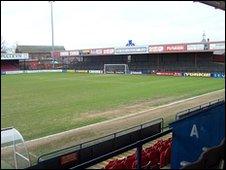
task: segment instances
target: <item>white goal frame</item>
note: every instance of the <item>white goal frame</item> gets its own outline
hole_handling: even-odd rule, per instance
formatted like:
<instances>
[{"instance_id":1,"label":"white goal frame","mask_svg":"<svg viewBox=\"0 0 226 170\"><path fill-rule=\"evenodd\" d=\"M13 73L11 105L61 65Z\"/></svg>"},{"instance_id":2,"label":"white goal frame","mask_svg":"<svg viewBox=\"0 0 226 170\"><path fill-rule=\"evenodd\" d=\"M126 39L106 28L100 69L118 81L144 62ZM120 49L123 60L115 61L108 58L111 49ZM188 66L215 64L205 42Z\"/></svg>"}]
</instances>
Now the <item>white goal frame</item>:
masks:
<instances>
[{"instance_id":1,"label":"white goal frame","mask_svg":"<svg viewBox=\"0 0 226 170\"><path fill-rule=\"evenodd\" d=\"M124 74L129 74L129 68L127 64L104 64L104 68L103 73L106 74L107 74L106 71L106 66L124 66Z\"/></svg>"}]
</instances>

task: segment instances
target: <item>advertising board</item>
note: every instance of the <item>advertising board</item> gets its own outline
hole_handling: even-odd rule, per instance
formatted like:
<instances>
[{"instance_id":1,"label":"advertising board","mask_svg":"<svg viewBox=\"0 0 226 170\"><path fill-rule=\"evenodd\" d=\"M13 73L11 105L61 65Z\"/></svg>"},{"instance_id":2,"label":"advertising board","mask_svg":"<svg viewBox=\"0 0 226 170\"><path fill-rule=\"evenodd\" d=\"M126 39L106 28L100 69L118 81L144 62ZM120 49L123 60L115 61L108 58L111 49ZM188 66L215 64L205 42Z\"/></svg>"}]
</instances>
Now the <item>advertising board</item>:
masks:
<instances>
[{"instance_id":1,"label":"advertising board","mask_svg":"<svg viewBox=\"0 0 226 170\"><path fill-rule=\"evenodd\" d=\"M91 49L91 54L96 55L101 55L103 53L102 49Z\"/></svg>"},{"instance_id":2,"label":"advertising board","mask_svg":"<svg viewBox=\"0 0 226 170\"><path fill-rule=\"evenodd\" d=\"M75 70L75 72L80 73L88 73L88 70Z\"/></svg>"},{"instance_id":3,"label":"advertising board","mask_svg":"<svg viewBox=\"0 0 226 170\"><path fill-rule=\"evenodd\" d=\"M27 53L1 53L1 60L16 60L25 59L29 59L29 54Z\"/></svg>"},{"instance_id":4,"label":"advertising board","mask_svg":"<svg viewBox=\"0 0 226 170\"><path fill-rule=\"evenodd\" d=\"M101 70L90 70L87 72L95 74L100 74L104 72Z\"/></svg>"},{"instance_id":5,"label":"advertising board","mask_svg":"<svg viewBox=\"0 0 226 170\"><path fill-rule=\"evenodd\" d=\"M148 53L148 48L147 46L143 46L137 47L134 46L130 47L125 47L115 48L115 54L139 54Z\"/></svg>"},{"instance_id":6,"label":"advertising board","mask_svg":"<svg viewBox=\"0 0 226 170\"><path fill-rule=\"evenodd\" d=\"M182 73L178 72L156 72L156 75L167 76L182 76Z\"/></svg>"},{"instance_id":7,"label":"advertising board","mask_svg":"<svg viewBox=\"0 0 226 170\"><path fill-rule=\"evenodd\" d=\"M178 51L185 51L186 50L186 46L183 44L178 44L176 45L166 45L165 50L168 51L173 51L171 52Z\"/></svg>"},{"instance_id":8,"label":"advertising board","mask_svg":"<svg viewBox=\"0 0 226 170\"><path fill-rule=\"evenodd\" d=\"M75 70L67 70L67 72L75 72Z\"/></svg>"},{"instance_id":9,"label":"advertising board","mask_svg":"<svg viewBox=\"0 0 226 170\"><path fill-rule=\"evenodd\" d=\"M210 77L211 75L211 73L199 73L201 72L195 73L186 72L182 74L184 75L182 76L186 76L199 77Z\"/></svg>"},{"instance_id":10,"label":"advertising board","mask_svg":"<svg viewBox=\"0 0 226 170\"><path fill-rule=\"evenodd\" d=\"M164 46L149 46L149 51L150 53L155 52L163 52L164 50Z\"/></svg>"},{"instance_id":11,"label":"advertising board","mask_svg":"<svg viewBox=\"0 0 226 170\"><path fill-rule=\"evenodd\" d=\"M79 55L79 51L77 50L73 50L75 51L70 51L69 54L71 56L78 56Z\"/></svg>"},{"instance_id":12,"label":"advertising board","mask_svg":"<svg viewBox=\"0 0 226 170\"><path fill-rule=\"evenodd\" d=\"M102 49L102 53L105 54L114 54L115 52L114 48L105 48L107 49Z\"/></svg>"},{"instance_id":13,"label":"advertising board","mask_svg":"<svg viewBox=\"0 0 226 170\"><path fill-rule=\"evenodd\" d=\"M67 51L61 51L60 54L60 56L69 56L69 52Z\"/></svg>"},{"instance_id":14,"label":"advertising board","mask_svg":"<svg viewBox=\"0 0 226 170\"><path fill-rule=\"evenodd\" d=\"M225 43L223 42L221 43L211 43L210 46L210 50L216 50L221 49L225 49Z\"/></svg>"},{"instance_id":15,"label":"advertising board","mask_svg":"<svg viewBox=\"0 0 226 170\"><path fill-rule=\"evenodd\" d=\"M80 54L83 55L89 55L91 51L89 50L91 49L82 49L84 50L80 50Z\"/></svg>"},{"instance_id":16,"label":"advertising board","mask_svg":"<svg viewBox=\"0 0 226 170\"><path fill-rule=\"evenodd\" d=\"M188 44L187 47L187 51L197 51L204 50L204 44Z\"/></svg>"},{"instance_id":17,"label":"advertising board","mask_svg":"<svg viewBox=\"0 0 226 170\"><path fill-rule=\"evenodd\" d=\"M56 70L25 70L22 72L27 73L35 73L48 72L62 72L62 70L60 69Z\"/></svg>"},{"instance_id":18,"label":"advertising board","mask_svg":"<svg viewBox=\"0 0 226 170\"><path fill-rule=\"evenodd\" d=\"M51 52L51 56L53 56L55 58L60 58L60 52L58 51L53 51L55 52Z\"/></svg>"},{"instance_id":19,"label":"advertising board","mask_svg":"<svg viewBox=\"0 0 226 170\"><path fill-rule=\"evenodd\" d=\"M225 74L223 73L211 73L211 77L216 78L225 78Z\"/></svg>"},{"instance_id":20,"label":"advertising board","mask_svg":"<svg viewBox=\"0 0 226 170\"><path fill-rule=\"evenodd\" d=\"M130 74L138 75L142 74L142 71L130 71Z\"/></svg>"},{"instance_id":21,"label":"advertising board","mask_svg":"<svg viewBox=\"0 0 226 170\"><path fill-rule=\"evenodd\" d=\"M5 71L5 74L8 74L6 75L11 74L20 74L25 72L23 71Z\"/></svg>"}]
</instances>

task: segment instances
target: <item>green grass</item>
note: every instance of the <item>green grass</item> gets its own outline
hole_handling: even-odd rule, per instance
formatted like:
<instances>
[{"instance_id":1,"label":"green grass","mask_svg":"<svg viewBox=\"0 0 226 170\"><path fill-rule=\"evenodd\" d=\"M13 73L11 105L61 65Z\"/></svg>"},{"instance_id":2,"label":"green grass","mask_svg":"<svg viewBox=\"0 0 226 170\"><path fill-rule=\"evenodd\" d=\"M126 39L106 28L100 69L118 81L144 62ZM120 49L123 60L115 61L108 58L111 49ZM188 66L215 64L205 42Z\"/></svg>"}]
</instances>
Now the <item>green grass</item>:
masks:
<instances>
[{"instance_id":1,"label":"green grass","mask_svg":"<svg viewBox=\"0 0 226 170\"><path fill-rule=\"evenodd\" d=\"M109 117L97 116L84 118L84 114L92 114L114 108L140 101L165 97L176 97L181 96L185 98L198 95L225 88L224 79L205 78L195 77L173 77L153 76L131 75L110 75L86 74L64 73L38 73L34 74L26 74L1 76L1 111L2 116L1 123L1 127L13 126L21 132L26 140L37 138L75 128L102 121L109 119Z\"/></svg>"}]
</instances>

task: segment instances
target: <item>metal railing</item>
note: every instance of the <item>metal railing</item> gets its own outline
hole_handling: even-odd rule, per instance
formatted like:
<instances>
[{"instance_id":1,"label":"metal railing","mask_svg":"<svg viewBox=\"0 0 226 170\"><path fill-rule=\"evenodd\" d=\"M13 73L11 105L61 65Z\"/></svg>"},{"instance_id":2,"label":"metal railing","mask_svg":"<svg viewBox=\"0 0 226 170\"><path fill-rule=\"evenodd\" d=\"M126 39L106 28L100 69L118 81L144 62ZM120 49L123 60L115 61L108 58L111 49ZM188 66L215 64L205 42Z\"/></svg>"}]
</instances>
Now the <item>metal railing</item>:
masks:
<instances>
[{"instance_id":1,"label":"metal railing","mask_svg":"<svg viewBox=\"0 0 226 170\"><path fill-rule=\"evenodd\" d=\"M137 131L135 130L140 130L144 128L148 125L151 125L156 123L157 122L162 122L161 126L162 124L161 130L163 127L163 118L158 118L151 121L144 123L140 125L134 126L111 134L100 137L96 139L91 140L78 144L77 145L62 149L57 150L46 154L41 155L38 159L38 162L41 162L48 159L59 156L63 154L66 154L72 151L74 151L82 149L86 147L91 146L98 143L109 140L110 139L115 139L113 138L123 135L121 134L126 134L130 132Z\"/></svg>"},{"instance_id":2,"label":"metal railing","mask_svg":"<svg viewBox=\"0 0 226 170\"><path fill-rule=\"evenodd\" d=\"M166 129L162 129L164 130L160 133L156 134L152 136L136 142L114 151L98 157L96 158L81 164L75 166L69 169L83 169L91 166L108 159L112 157L116 156L132 149L137 148L136 154L137 166L136 168L139 169L141 169L141 164L142 156L141 152L142 150L142 146L147 143L172 132L172 129L167 127Z\"/></svg>"},{"instance_id":3,"label":"metal railing","mask_svg":"<svg viewBox=\"0 0 226 170\"><path fill-rule=\"evenodd\" d=\"M219 103L220 102L222 102L226 100L223 98L219 98L221 99L217 99L203 104L192 108L187 109L177 113L175 117L175 121L176 120L180 119L180 117L184 117L182 118L193 115L201 110L205 110L206 109L210 106L212 106Z\"/></svg>"}]
</instances>

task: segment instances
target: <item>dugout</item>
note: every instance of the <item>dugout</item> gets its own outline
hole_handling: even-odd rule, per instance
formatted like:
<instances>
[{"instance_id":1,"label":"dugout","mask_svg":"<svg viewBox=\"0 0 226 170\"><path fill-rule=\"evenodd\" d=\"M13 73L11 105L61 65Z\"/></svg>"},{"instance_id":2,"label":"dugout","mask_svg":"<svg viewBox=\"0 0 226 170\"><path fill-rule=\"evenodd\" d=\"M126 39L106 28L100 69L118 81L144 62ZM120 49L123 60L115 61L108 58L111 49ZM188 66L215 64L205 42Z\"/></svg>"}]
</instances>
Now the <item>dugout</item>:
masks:
<instances>
[{"instance_id":1,"label":"dugout","mask_svg":"<svg viewBox=\"0 0 226 170\"><path fill-rule=\"evenodd\" d=\"M171 169L178 169L182 167L181 163L185 161L188 162L192 162L196 161L202 152L204 147L209 148L220 144L220 143L225 136L225 101L220 101L216 103L205 107L201 107L197 110L182 114L180 112L177 116L177 120L169 125L172 127L173 142L172 145L172 150Z\"/></svg>"},{"instance_id":2,"label":"dugout","mask_svg":"<svg viewBox=\"0 0 226 170\"><path fill-rule=\"evenodd\" d=\"M18 130L12 127L7 128L1 129L1 169L23 169L28 167L31 166L30 161L29 154L24 140L22 136Z\"/></svg>"}]
</instances>

